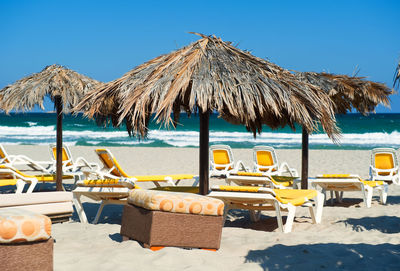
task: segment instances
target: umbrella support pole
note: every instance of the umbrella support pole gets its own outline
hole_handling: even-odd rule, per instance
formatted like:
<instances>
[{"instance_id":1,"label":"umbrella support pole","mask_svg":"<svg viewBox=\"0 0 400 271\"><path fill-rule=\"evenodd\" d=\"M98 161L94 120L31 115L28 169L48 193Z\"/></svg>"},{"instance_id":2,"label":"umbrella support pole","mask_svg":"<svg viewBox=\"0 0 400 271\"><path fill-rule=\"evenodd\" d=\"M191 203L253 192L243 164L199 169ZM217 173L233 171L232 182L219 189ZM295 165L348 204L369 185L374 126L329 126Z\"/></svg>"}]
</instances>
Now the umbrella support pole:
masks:
<instances>
[{"instance_id":1,"label":"umbrella support pole","mask_svg":"<svg viewBox=\"0 0 400 271\"><path fill-rule=\"evenodd\" d=\"M56 140L56 187L57 191L63 191L62 178L62 123L63 115L62 111L63 107L62 102L62 97L58 95L56 96L55 97L55 104L57 117Z\"/></svg>"},{"instance_id":2,"label":"umbrella support pole","mask_svg":"<svg viewBox=\"0 0 400 271\"><path fill-rule=\"evenodd\" d=\"M205 112L200 112L200 130L199 153L199 193L202 195L207 195L209 192L209 114L209 110Z\"/></svg>"},{"instance_id":3,"label":"umbrella support pole","mask_svg":"<svg viewBox=\"0 0 400 271\"><path fill-rule=\"evenodd\" d=\"M302 131L302 159L301 178L301 189L308 189L308 175L309 155L309 135L306 129L303 128Z\"/></svg>"}]
</instances>

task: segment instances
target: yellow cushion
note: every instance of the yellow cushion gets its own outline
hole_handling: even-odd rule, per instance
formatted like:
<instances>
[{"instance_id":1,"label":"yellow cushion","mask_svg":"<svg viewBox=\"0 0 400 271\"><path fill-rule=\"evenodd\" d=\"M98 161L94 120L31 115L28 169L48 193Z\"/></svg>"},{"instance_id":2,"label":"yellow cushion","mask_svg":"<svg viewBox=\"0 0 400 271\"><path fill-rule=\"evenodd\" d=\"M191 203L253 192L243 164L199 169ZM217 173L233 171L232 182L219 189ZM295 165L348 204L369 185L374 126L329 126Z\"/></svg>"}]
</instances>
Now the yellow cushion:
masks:
<instances>
[{"instance_id":1,"label":"yellow cushion","mask_svg":"<svg viewBox=\"0 0 400 271\"><path fill-rule=\"evenodd\" d=\"M46 216L38 214L33 213L29 211L18 209L11 209L0 210L0 243L7 243L30 242L49 239L51 235L51 220Z\"/></svg>"},{"instance_id":2,"label":"yellow cushion","mask_svg":"<svg viewBox=\"0 0 400 271\"><path fill-rule=\"evenodd\" d=\"M310 199L311 199L317 196L317 191L315 190L307 190L287 189L274 189L275 195L276 193L276 197L281 203L285 204L290 203L295 206L299 206L303 204Z\"/></svg>"},{"instance_id":3,"label":"yellow cushion","mask_svg":"<svg viewBox=\"0 0 400 271\"><path fill-rule=\"evenodd\" d=\"M259 191L260 187L254 186L236 186L220 185L219 188L219 190L223 191L236 192L248 192L255 193Z\"/></svg>"},{"instance_id":4,"label":"yellow cushion","mask_svg":"<svg viewBox=\"0 0 400 271\"><path fill-rule=\"evenodd\" d=\"M55 182L56 180L56 175L47 174L45 175L26 175L26 177L33 177L37 179L39 183L40 182ZM72 179L75 178L71 175L62 175L62 179Z\"/></svg>"},{"instance_id":5,"label":"yellow cushion","mask_svg":"<svg viewBox=\"0 0 400 271\"><path fill-rule=\"evenodd\" d=\"M274 184L279 185L286 187L290 187L293 186L293 180L297 178L296 177L284 176L270 176L271 180Z\"/></svg>"},{"instance_id":6,"label":"yellow cushion","mask_svg":"<svg viewBox=\"0 0 400 271\"><path fill-rule=\"evenodd\" d=\"M364 184L365 185L369 185L367 186L374 187L379 186L384 184L384 181L373 181L361 180Z\"/></svg>"},{"instance_id":7,"label":"yellow cushion","mask_svg":"<svg viewBox=\"0 0 400 271\"><path fill-rule=\"evenodd\" d=\"M264 173L251 172L247 172L239 171L235 173L231 173L232 175L247 176L261 177L266 176L262 174Z\"/></svg>"},{"instance_id":8,"label":"yellow cushion","mask_svg":"<svg viewBox=\"0 0 400 271\"><path fill-rule=\"evenodd\" d=\"M220 216L223 215L224 203L220 200L204 196L189 193L169 192L153 190L139 189L134 189L129 192L128 203L150 210L180 213L204 215Z\"/></svg>"},{"instance_id":9,"label":"yellow cushion","mask_svg":"<svg viewBox=\"0 0 400 271\"><path fill-rule=\"evenodd\" d=\"M322 177L325 178L348 178L352 175L348 174L323 174Z\"/></svg>"},{"instance_id":10,"label":"yellow cushion","mask_svg":"<svg viewBox=\"0 0 400 271\"><path fill-rule=\"evenodd\" d=\"M231 162L228 151L226 150L213 150L213 156L215 165L216 164L222 165L226 165L230 163L232 163ZM224 169L224 167L215 167L220 170ZM231 169L232 169L232 167L228 168Z\"/></svg>"},{"instance_id":11,"label":"yellow cushion","mask_svg":"<svg viewBox=\"0 0 400 271\"><path fill-rule=\"evenodd\" d=\"M15 185L17 184L17 179L0 179L0 186L4 186Z\"/></svg>"},{"instance_id":12,"label":"yellow cushion","mask_svg":"<svg viewBox=\"0 0 400 271\"><path fill-rule=\"evenodd\" d=\"M385 169L385 170L394 168L394 163L392 154L386 153L377 153L375 156L375 168L380 169ZM388 172L380 172L377 174L384 176L391 174Z\"/></svg>"},{"instance_id":13,"label":"yellow cushion","mask_svg":"<svg viewBox=\"0 0 400 271\"><path fill-rule=\"evenodd\" d=\"M270 166L274 165L274 162L272 154L270 151L257 151L256 155L257 159L257 164L263 166Z\"/></svg>"},{"instance_id":14,"label":"yellow cushion","mask_svg":"<svg viewBox=\"0 0 400 271\"><path fill-rule=\"evenodd\" d=\"M87 186L92 187L90 186L97 187L127 187L131 189L138 188L140 187L135 186L135 182L132 180L122 178L124 179L104 179L90 180L86 180L80 181L76 184L79 186Z\"/></svg>"}]
</instances>

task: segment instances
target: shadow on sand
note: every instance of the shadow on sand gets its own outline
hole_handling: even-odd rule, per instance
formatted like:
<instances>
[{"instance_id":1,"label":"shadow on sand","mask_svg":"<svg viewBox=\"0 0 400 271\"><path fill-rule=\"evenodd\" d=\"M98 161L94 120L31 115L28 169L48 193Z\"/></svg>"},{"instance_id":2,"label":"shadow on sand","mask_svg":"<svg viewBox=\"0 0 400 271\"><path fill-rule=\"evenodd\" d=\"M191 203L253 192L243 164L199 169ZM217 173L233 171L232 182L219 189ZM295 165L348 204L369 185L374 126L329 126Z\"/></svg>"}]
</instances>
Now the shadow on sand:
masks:
<instances>
[{"instance_id":1,"label":"shadow on sand","mask_svg":"<svg viewBox=\"0 0 400 271\"><path fill-rule=\"evenodd\" d=\"M288 246L279 244L263 250L251 250L245 258L247 263L257 263L265 270L359 270L400 270L400 245L386 244L373 245L367 244L345 244L327 243L325 244L315 244Z\"/></svg>"},{"instance_id":2,"label":"shadow on sand","mask_svg":"<svg viewBox=\"0 0 400 271\"><path fill-rule=\"evenodd\" d=\"M396 233L400 233L400 218L393 216L381 216L377 217L366 217L355 219L357 218L351 218L344 220L337 221L336 223L345 223L346 227L348 225L352 227L354 231L360 232L362 231L377 230L383 233L392 234Z\"/></svg>"},{"instance_id":3,"label":"shadow on sand","mask_svg":"<svg viewBox=\"0 0 400 271\"><path fill-rule=\"evenodd\" d=\"M122 205L110 204L104 207L98 223L121 224L121 222L123 207ZM100 207L100 203L94 203L84 202L83 205L84 210L88 219L89 223L92 223L94 219L98 209ZM78 221L79 223L79 218L76 211L73 212L72 220L74 221Z\"/></svg>"}]
</instances>

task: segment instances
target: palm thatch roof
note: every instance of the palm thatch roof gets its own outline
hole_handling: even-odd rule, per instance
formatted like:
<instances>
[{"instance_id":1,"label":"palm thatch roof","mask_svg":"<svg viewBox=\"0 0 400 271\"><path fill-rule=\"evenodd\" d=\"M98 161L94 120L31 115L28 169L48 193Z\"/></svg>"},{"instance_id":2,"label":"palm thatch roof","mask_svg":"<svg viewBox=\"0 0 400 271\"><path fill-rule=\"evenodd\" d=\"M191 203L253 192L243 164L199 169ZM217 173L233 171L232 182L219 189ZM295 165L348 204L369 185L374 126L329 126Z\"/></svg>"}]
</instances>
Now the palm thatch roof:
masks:
<instances>
[{"instance_id":1,"label":"palm thatch roof","mask_svg":"<svg viewBox=\"0 0 400 271\"><path fill-rule=\"evenodd\" d=\"M45 95L49 95L53 101L55 96L59 95L62 97L63 105L63 111L67 112L83 98L84 94L95 87L98 87L101 83L62 66L54 64L46 67L39 73L35 73L17 81L13 84L6 87L0 90L0 108L7 112L14 109L24 111L31 110L37 103L42 109Z\"/></svg>"},{"instance_id":2,"label":"palm thatch roof","mask_svg":"<svg viewBox=\"0 0 400 271\"><path fill-rule=\"evenodd\" d=\"M400 84L400 60L396 69L394 83L393 87L394 86L395 88L397 83L397 88Z\"/></svg>"},{"instance_id":3,"label":"palm thatch roof","mask_svg":"<svg viewBox=\"0 0 400 271\"><path fill-rule=\"evenodd\" d=\"M390 102L388 96L394 92L384 84L365 80L365 77L352 77L345 75L338 75L326 73L304 72L297 72L296 77L304 82L306 82L317 86L324 90L331 98L335 105L335 112L337 113L344 114L354 108L359 112L365 115L370 112L373 112L378 104L382 104L388 107Z\"/></svg>"},{"instance_id":4,"label":"palm thatch roof","mask_svg":"<svg viewBox=\"0 0 400 271\"><path fill-rule=\"evenodd\" d=\"M198 34L201 39L176 51L155 58L126 73L120 78L106 84L88 94L73 111L85 110L85 106L90 105L85 114L90 117L94 117L101 123L111 119L113 125L119 126L125 119L129 133L140 137L146 136L147 128L151 115L155 114L157 121L174 125L179 121L179 113L183 110L189 114L197 112L217 111L224 120L232 123L245 125L249 131L254 133L261 132L263 123L273 128L282 127L289 124L294 130L294 124L299 123L312 133L316 128L315 120L319 120L329 136L334 137L338 132L335 123L333 105L329 97L318 87L298 81L293 74L270 62L252 55L235 47L219 38Z\"/></svg>"}]
</instances>

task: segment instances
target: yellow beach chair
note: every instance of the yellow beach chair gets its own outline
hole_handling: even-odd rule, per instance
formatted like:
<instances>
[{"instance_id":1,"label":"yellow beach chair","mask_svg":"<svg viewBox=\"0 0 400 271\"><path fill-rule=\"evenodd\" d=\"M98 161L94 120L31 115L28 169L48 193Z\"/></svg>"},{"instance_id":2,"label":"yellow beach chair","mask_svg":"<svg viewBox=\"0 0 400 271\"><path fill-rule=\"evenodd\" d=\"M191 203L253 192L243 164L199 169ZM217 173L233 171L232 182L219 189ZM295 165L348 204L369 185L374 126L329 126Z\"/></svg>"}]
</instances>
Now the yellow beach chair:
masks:
<instances>
[{"instance_id":1,"label":"yellow beach chair","mask_svg":"<svg viewBox=\"0 0 400 271\"><path fill-rule=\"evenodd\" d=\"M44 172L49 173L52 162L48 161L35 161L24 155L9 155L6 151L2 144L0 144L0 164L7 165L12 167L23 166L27 166L36 171L40 171Z\"/></svg>"},{"instance_id":2,"label":"yellow beach chair","mask_svg":"<svg viewBox=\"0 0 400 271\"><path fill-rule=\"evenodd\" d=\"M80 171L84 168L89 171L99 170L99 165L96 163L90 163L85 159L83 157L79 157L75 159L73 159L71 151L69 150L68 146L63 144L62 147L62 166L63 174L68 174L75 173ZM51 144L49 145L50 149L50 154L52 159L53 165L52 169L55 173L56 161L56 144Z\"/></svg>"},{"instance_id":3,"label":"yellow beach chair","mask_svg":"<svg viewBox=\"0 0 400 271\"><path fill-rule=\"evenodd\" d=\"M315 190L301 190L279 189L272 189L264 187L244 186L213 186L211 192L206 196L208 196L220 199L225 202L225 215L228 209L244 209L250 211L250 216L253 221L257 221L260 217L260 212L264 210L274 210L277 216L278 226L281 231L285 233L291 232L295 215L296 208L301 206L309 208L310 213L313 223L320 223L322 218L323 204L325 195ZM288 212L286 223L283 225L281 210Z\"/></svg>"},{"instance_id":4,"label":"yellow beach chair","mask_svg":"<svg viewBox=\"0 0 400 271\"><path fill-rule=\"evenodd\" d=\"M237 172L232 172L227 176L226 181L229 186L232 182L238 185L245 186L261 186L278 189L287 189L293 187L293 180L298 177L282 176L272 176L268 174L261 172L247 172L239 171Z\"/></svg>"},{"instance_id":5,"label":"yellow beach chair","mask_svg":"<svg viewBox=\"0 0 400 271\"><path fill-rule=\"evenodd\" d=\"M210 148L210 177L223 177L228 176L230 172L235 171L248 171L248 167L247 169L241 160L236 163L235 164L232 149L227 145L211 145Z\"/></svg>"},{"instance_id":6,"label":"yellow beach chair","mask_svg":"<svg viewBox=\"0 0 400 271\"><path fill-rule=\"evenodd\" d=\"M392 182L395 184L400 185L399 164L395 150L391 148L376 148L371 151L370 179L374 180L379 180L388 182Z\"/></svg>"},{"instance_id":7,"label":"yellow beach chair","mask_svg":"<svg viewBox=\"0 0 400 271\"><path fill-rule=\"evenodd\" d=\"M0 169L6 169L12 172L7 176L14 176L19 179L21 179L27 182L33 182L35 179L37 182L46 183L50 182L54 183L56 182L56 178L55 174L44 174L30 175L23 172L13 167L6 165L0 165ZM71 175L63 175L62 178L65 179L72 179L75 177ZM7 174L5 173L4 172L3 176Z\"/></svg>"},{"instance_id":8,"label":"yellow beach chair","mask_svg":"<svg viewBox=\"0 0 400 271\"><path fill-rule=\"evenodd\" d=\"M95 151L103 165L103 168L94 172L101 179L108 179L128 178L133 180L137 182L153 182L156 186L160 186L159 182L160 183L167 183L170 185L174 185L178 184L181 180L188 179L188 180L195 179L195 184L197 184L198 180L197 176L190 174L182 174L160 175L134 175L136 176L129 175L123 170L116 159L111 152L107 149L96 149Z\"/></svg>"},{"instance_id":9,"label":"yellow beach chair","mask_svg":"<svg viewBox=\"0 0 400 271\"><path fill-rule=\"evenodd\" d=\"M367 208L371 207L372 198L373 194L373 190L378 190L380 194L380 200L381 204L385 204L386 202L388 190L388 184L381 181L366 181L361 179L358 175L346 174L326 174L322 175L317 175L316 179L311 181L311 185L316 188L319 186L322 190L325 195L325 191L331 191L331 198L333 198L333 192L336 192L337 201L341 202L343 194L338 192L353 191L359 191L362 193L364 202Z\"/></svg>"},{"instance_id":10,"label":"yellow beach chair","mask_svg":"<svg viewBox=\"0 0 400 271\"><path fill-rule=\"evenodd\" d=\"M296 169L290 168L288 164L284 162L279 165L277 156L274 148L269 146L255 146L253 149L253 154L254 172L260 172L264 173L268 175L278 175L283 176L281 175L287 174L293 177L298 177L298 173Z\"/></svg>"},{"instance_id":11,"label":"yellow beach chair","mask_svg":"<svg viewBox=\"0 0 400 271\"><path fill-rule=\"evenodd\" d=\"M105 205L110 204L126 204L126 200L129 194L129 190L134 189L135 187L135 181L131 179L127 178L121 178L119 179L110 179L88 180L82 180L77 182L76 188L72 191L73 195L74 205L77 211L79 218L82 223L88 223L87 217L84 211L81 201L81 196L85 196L93 200L98 201L102 201L94 219L93 223L97 224L103 209Z\"/></svg>"},{"instance_id":12,"label":"yellow beach chair","mask_svg":"<svg viewBox=\"0 0 400 271\"><path fill-rule=\"evenodd\" d=\"M29 187L26 193L32 193L37 183L38 182L36 178L28 178L22 175L15 171L11 168L6 167L8 166L1 165L0 168L0 186L16 186L16 190L15 193L18 194L22 193L24 188L25 184L29 184Z\"/></svg>"}]
</instances>

